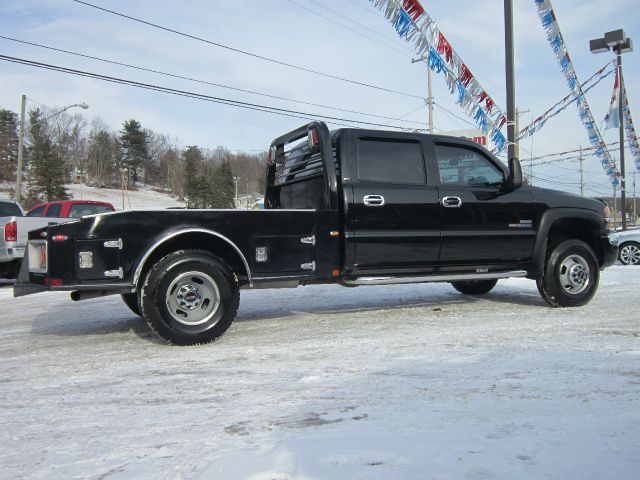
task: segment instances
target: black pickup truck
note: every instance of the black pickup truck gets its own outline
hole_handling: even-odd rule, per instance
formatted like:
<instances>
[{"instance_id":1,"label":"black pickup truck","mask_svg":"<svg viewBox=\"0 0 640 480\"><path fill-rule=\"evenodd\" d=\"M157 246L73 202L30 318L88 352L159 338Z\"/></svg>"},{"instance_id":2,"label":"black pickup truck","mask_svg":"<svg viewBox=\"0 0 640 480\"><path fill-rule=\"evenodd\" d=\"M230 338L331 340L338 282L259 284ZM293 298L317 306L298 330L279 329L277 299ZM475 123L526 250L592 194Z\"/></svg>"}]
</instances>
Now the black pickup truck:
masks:
<instances>
[{"instance_id":1,"label":"black pickup truck","mask_svg":"<svg viewBox=\"0 0 640 480\"><path fill-rule=\"evenodd\" d=\"M542 297L554 307L580 306L588 303L598 289L599 271L615 262L617 251L614 235L610 241L603 203L561 192L523 185L520 164L513 158L508 168L484 148L468 140L446 136L354 129L329 130L323 122L312 122L274 140L269 149L264 210L168 210L107 213L31 232L27 255L14 290L15 297L46 290L69 290L74 301L119 293L132 311L144 318L154 332L169 343L188 345L213 341L228 329L237 313L241 288L277 288L328 283L356 286L449 281L461 293L475 295L488 293L501 278L524 277L535 280Z\"/></svg>"}]
</instances>

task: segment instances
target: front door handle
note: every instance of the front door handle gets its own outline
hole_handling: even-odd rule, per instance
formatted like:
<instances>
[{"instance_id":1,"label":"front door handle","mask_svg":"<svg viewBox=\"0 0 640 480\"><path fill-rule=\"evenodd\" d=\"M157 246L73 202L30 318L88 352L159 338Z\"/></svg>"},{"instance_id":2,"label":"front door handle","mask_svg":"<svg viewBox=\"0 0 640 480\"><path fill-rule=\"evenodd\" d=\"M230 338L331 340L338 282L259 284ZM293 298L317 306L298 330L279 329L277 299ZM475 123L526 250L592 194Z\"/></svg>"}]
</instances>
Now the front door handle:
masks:
<instances>
[{"instance_id":1,"label":"front door handle","mask_svg":"<svg viewBox=\"0 0 640 480\"><path fill-rule=\"evenodd\" d=\"M372 207L381 207L385 205L385 200L383 196L381 195L365 195L363 198L363 202L365 206Z\"/></svg>"},{"instance_id":2,"label":"front door handle","mask_svg":"<svg viewBox=\"0 0 640 480\"><path fill-rule=\"evenodd\" d=\"M449 196L447 197L443 197L442 200L442 205L447 208L458 208L462 206L462 200L458 197L453 196Z\"/></svg>"}]
</instances>

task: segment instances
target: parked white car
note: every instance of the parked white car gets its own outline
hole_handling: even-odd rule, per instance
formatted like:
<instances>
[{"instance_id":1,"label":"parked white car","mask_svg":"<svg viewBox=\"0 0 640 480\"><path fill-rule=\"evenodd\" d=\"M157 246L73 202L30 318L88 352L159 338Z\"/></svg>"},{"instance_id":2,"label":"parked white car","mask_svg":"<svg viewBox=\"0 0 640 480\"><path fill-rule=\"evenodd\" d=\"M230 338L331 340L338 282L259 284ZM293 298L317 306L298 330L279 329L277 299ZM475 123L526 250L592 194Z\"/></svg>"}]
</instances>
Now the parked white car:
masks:
<instances>
[{"instance_id":1,"label":"parked white car","mask_svg":"<svg viewBox=\"0 0 640 480\"><path fill-rule=\"evenodd\" d=\"M617 232L619 240L619 251L618 258L621 263L625 265L640 265L640 229L636 229L634 230L629 230L622 232Z\"/></svg>"}]
</instances>

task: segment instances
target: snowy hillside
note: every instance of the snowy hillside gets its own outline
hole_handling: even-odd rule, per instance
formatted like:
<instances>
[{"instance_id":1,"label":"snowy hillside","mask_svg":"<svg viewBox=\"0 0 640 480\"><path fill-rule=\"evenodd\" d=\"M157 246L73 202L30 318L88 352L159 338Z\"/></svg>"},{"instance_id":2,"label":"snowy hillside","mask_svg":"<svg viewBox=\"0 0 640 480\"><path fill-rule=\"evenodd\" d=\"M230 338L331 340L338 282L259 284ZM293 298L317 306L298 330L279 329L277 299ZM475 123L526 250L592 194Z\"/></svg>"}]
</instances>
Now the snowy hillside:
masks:
<instances>
[{"instance_id":1,"label":"snowy hillside","mask_svg":"<svg viewBox=\"0 0 640 480\"><path fill-rule=\"evenodd\" d=\"M185 203L180 201L168 194L159 192L150 187L138 186L136 190L129 190L124 192L124 197L122 190L91 187L77 184L70 184L65 186L72 199L81 200L94 200L112 203L117 210L144 209L150 209L172 207L184 207ZM8 188L3 188L0 194L0 198L9 198Z\"/></svg>"}]
</instances>

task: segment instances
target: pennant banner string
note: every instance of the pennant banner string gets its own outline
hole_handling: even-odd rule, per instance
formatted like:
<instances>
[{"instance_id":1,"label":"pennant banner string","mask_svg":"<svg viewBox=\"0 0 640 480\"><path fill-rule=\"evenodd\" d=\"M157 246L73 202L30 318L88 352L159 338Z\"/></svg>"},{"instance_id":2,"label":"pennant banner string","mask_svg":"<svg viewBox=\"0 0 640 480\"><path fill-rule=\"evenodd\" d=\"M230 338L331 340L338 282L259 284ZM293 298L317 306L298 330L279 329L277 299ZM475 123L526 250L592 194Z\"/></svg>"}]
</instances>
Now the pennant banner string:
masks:
<instances>
[{"instance_id":1,"label":"pennant banner string","mask_svg":"<svg viewBox=\"0 0 640 480\"><path fill-rule=\"evenodd\" d=\"M622 87L623 97L623 122L628 144L634 158L636 170L640 172L640 146L634 126L626 90L626 85L622 81L623 89Z\"/></svg>"},{"instance_id":2,"label":"pennant banner string","mask_svg":"<svg viewBox=\"0 0 640 480\"><path fill-rule=\"evenodd\" d=\"M577 101L577 98L571 93L554 105L528 125L521 129L518 136L518 140L527 136L531 136L535 133L539 132L544 126L548 120L558 115L569 107L569 106ZM615 61L613 59L581 85L585 94L606 78L615 72L615 67L605 72L606 68ZM593 80L593 84L589 85Z\"/></svg>"},{"instance_id":3,"label":"pennant banner string","mask_svg":"<svg viewBox=\"0 0 640 480\"><path fill-rule=\"evenodd\" d=\"M595 153L606 173L609 177L612 185L616 186L620 185L620 174L614 161L604 141L590 109L575 70L572 63L554 11L549 0L534 0L537 8L539 18L547 35L547 39L557 59L576 104L580 120L586 129L589 141L595 149Z\"/></svg>"},{"instance_id":4,"label":"pennant banner string","mask_svg":"<svg viewBox=\"0 0 640 480\"><path fill-rule=\"evenodd\" d=\"M444 35L437 27L435 22L421 5L419 0L369 0L377 9L383 12L401 38L408 42L412 42L418 55L425 58L428 66L433 72L444 75L448 87L452 95L457 96L457 104L473 119L480 130L489 136L497 151L502 151L506 147L507 141L501 130L507 121L506 117L493 99L481 85Z\"/></svg>"}]
</instances>

